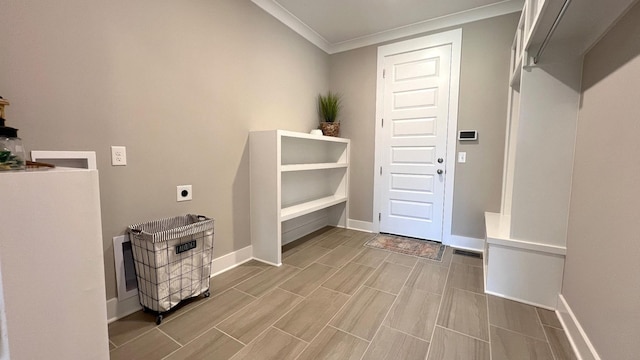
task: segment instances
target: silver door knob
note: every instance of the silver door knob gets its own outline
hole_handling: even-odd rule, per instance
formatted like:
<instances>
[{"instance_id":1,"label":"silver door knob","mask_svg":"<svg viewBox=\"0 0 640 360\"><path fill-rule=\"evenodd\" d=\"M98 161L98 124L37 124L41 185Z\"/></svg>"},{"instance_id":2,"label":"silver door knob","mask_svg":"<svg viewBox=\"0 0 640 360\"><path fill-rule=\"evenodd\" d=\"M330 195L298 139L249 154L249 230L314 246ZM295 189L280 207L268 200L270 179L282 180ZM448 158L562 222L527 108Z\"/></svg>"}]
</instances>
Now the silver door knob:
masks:
<instances>
[{"instance_id":1,"label":"silver door knob","mask_svg":"<svg viewBox=\"0 0 640 360\"><path fill-rule=\"evenodd\" d=\"M443 174L443 170L442 169L438 169L437 172L437 174Z\"/></svg>"},{"instance_id":2,"label":"silver door knob","mask_svg":"<svg viewBox=\"0 0 640 360\"><path fill-rule=\"evenodd\" d=\"M443 163L444 159L443 161L443 158L438 158L437 161L439 163Z\"/></svg>"}]
</instances>

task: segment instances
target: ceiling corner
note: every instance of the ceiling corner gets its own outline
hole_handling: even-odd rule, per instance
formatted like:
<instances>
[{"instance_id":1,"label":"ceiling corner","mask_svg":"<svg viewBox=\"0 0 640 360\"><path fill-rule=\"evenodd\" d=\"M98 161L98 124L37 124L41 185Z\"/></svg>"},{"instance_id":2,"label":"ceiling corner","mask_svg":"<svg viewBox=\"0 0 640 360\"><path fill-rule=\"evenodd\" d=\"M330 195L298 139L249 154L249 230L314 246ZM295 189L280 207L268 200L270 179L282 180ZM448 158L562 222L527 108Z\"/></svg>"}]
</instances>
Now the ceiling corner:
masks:
<instances>
[{"instance_id":1,"label":"ceiling corner","mask_svg":"<svg viewBox=\"0 0 640 360\"><path fill-rule=\"evenodd\" d=\"M297 33L301 36L327 53L331 54L330 50L331 46L325 39L312 29L295 16L285 9L279 4L272 0L250 0L255 4L269 14L274 17Z\"/></svg>"}]
</instances>

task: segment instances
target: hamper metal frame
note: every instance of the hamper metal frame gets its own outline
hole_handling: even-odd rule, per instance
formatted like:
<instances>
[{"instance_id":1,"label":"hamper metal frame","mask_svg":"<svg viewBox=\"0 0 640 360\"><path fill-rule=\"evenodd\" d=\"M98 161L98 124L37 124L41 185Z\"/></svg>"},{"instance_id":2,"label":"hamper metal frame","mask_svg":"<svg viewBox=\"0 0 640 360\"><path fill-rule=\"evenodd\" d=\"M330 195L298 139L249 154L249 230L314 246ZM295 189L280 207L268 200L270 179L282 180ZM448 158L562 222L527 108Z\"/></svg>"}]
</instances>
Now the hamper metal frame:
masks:
<instances>
[{"instance_id":1,"label":"hamper metal frame","mask_svg":"<svg viewBox=\"0 0 640 360\"><path fill-rule=\"evenodd\" d=\"M189 214L185 216L168 218L129 226L140 303L146 311L150 310L159 313L155 323L160 324L162 320L162 314L170 310L182 301L202 294L206 297L210 296L209 285L213 255L214 220L203 216Z\"/></svg>"}]
</instances>

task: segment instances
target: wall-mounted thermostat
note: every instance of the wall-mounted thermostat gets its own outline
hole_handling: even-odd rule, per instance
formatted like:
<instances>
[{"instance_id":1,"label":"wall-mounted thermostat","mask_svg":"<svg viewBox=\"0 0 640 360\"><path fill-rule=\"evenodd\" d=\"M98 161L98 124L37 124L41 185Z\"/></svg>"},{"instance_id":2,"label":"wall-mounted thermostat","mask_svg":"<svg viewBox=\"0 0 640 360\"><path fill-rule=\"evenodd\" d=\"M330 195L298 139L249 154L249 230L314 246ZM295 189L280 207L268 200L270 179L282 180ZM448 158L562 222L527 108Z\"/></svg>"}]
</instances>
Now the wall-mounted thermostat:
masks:
<instances>
[{"instance_id":1,"label":"wall-mounted thermostat","mask_svg":"<svg viewBox=\"0 0 640 360\"><path fill-rule=\"evenodd\" d=\"M463 131L459 131L458 140L463 141L477 140L478 138L478 134L476 130L461 130Z\"/></svg>"}]
</instances>

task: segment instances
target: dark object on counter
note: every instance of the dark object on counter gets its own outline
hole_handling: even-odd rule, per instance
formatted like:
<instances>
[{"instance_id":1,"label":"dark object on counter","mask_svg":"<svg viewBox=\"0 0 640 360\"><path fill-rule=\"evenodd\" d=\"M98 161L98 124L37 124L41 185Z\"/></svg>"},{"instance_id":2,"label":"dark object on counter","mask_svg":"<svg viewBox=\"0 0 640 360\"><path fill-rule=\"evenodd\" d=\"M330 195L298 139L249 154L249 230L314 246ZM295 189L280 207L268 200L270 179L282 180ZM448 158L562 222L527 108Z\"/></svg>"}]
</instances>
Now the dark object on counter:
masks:
<instances>
[{"instance_id":1,"label":"dark object on counter","mask_svg":"<svg viewBox=\"0 0 640 360\"><path fill-rule=\"evenodd\" d=\"M5 122L6 120L4 118L0 117L0 127L4 127L5 126Z\"/></svg>"},{"instance_id":2,"label":"dark object on counter","mask_svg":"<svg viewBox=\"0 0 640 360\"><path fill-rule=\"evenodd\" d=\"M2 136L10 138L16 138L18 137L17 132L19 130L11 127L0 126L0 136Z\"/></svg>"},{"instance_id":3,"label":"dark object on counter","mask_svg":"<svg viewBox=\"0 0 640 360\"><path fill-rule=\"evenodd\" d=\"M35 162L27 160L26 163L26 167L30 169L39 168L45 168L43 167L50 168L55 168L55 165L41 162Z\"/></svg>"}]
</instances>

